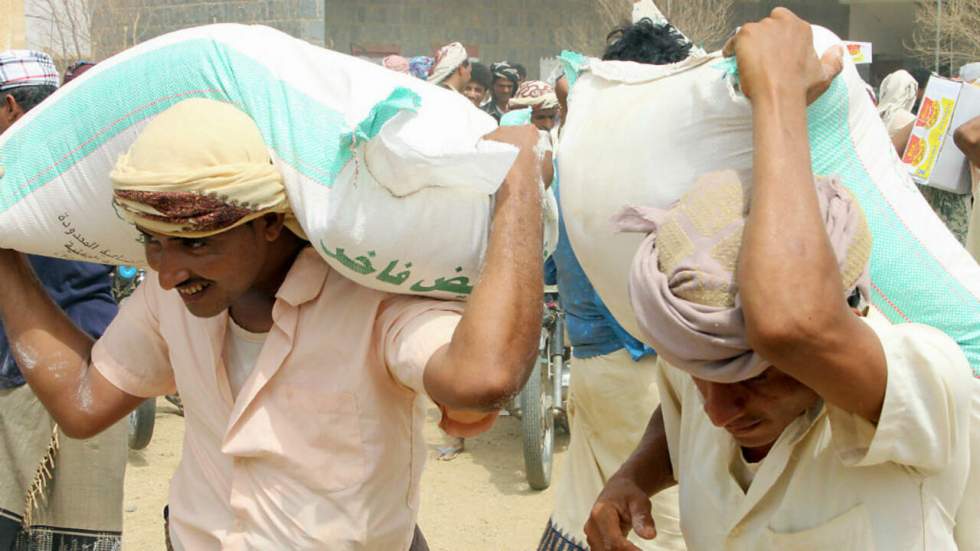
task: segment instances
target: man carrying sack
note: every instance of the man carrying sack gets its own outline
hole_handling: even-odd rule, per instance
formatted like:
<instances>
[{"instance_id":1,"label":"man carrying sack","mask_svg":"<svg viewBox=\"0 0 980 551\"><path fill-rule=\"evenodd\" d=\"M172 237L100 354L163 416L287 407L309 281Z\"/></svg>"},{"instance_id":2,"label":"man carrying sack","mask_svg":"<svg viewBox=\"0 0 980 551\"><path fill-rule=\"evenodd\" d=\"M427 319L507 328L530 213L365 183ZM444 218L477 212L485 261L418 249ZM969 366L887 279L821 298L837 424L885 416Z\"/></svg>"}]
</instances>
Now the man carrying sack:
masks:
<instances>
[{"instance_id":1,"label":"man carrying sack","mask_svg":"<svg viewBox=\"0 0 980 551\"><path fill-rule=\"evenodd\" d=\"M673 208L663 211L636 206L625 211L620 221L623 229L652 232L637 252L629 278L631 301L645 340L656 348L665 367L660 376L661 404L636 451L607 484L594 507L586 531L592 550L636 550L623 536L632 529L646 539L656 538L647 497L677 483L680 495L682 530L689 550L886 549L974 549L964 533L977 521L964 510L977 496L969 491L976 434L978 385L962 351L950 337L933 328L911 323L896 325L848 300L866 296L871 239L863 212L850 192L837 179L812 176L807 132L806 105L821 94L843 65L839 46L820 60L814 55L810 26L781 7L763 22L744 25L727 48L737 56L741 91L753 102L754 174L751 186L734 172L706 174Z\"/></svg>"},{"instance_id":2,"label":"man carrying sack","mask_svg":"<svg viewBox=\"0 0 980 551\"><path fill-rule=\"evenodd\" d=\"M427 550L416 524L420 479L427 452L422 435L427 394L442 410L441 427L452 434L469 437L490 427L500 406L522 387L537 354L542 288L542 225L533 129L500 129L487 137L517 146L520 153L496 195L494 221L481 278L466 304L384 293L356 285L332 270L308 244L289 207L281 176L254 121L231 105L207 99L188 99L154 117L111 173L117 211L141 231L151 272L97 343L76 329L46 298L18 252L0 251L0 312L15 350L37 350L27 379L48 409L70 436L91 437L127 414L145 398L179 391L185 408L185 454L172 481L169 499L170 535L177 550L256 549Z\"/></svg>"}]
</instances>

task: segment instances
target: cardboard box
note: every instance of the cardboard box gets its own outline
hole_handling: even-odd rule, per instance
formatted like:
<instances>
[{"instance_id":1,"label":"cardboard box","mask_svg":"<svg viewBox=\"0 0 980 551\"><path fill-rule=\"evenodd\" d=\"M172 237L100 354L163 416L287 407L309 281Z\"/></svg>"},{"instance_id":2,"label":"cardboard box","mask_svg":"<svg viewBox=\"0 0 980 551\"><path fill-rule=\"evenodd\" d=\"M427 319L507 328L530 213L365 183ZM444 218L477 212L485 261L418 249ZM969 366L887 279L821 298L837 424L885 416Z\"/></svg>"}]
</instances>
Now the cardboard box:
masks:
<instances>
[{"instance_id":1,"label":"cardboard box","mask_svg":"<svg viewBox=\"0 0 980 551\"><path fill-rule=\"evenodd\" d=\"M905 150L903 159L917 183L960 194L969 194L971 185L968 162L953 140L953 134L959 126L980 114L980 87L939 77L933 75L928 82L911 136Z\"/></svg>"},{"instance_id":2,"label":"cardboard box","mask_svg":"<svg viewBox=\"0 0 980 551\"><path fill-rule=\"evenodd\" d=\"M845 41L844 44L852 60L856 64L871 64L873 60L873 52L872 43L866 42Z\"/></svg>"}]
</instances>

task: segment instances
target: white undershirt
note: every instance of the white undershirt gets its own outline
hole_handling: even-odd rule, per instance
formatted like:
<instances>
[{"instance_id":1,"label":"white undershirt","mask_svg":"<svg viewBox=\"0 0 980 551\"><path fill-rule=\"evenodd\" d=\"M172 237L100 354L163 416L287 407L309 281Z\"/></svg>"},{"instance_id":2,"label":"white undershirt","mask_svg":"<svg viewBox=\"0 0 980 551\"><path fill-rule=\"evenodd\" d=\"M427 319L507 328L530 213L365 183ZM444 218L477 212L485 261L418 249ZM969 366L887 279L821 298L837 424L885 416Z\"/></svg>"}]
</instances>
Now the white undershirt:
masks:
<instances>
[{"instance_id":1,"label":"white undershirt","mask_svg":"<svg viewBox=\"0 0 980 551\"><path fill-rule=\"evenodd\" d=\"M229 326L226 334L224 348L226 369L229 383L233 397L237 397L249 375L252 371L267 337L269 333L252 333L241 327L229 317Z\"/></svg>"},{"instance_id":2,"label":"white undershirt","mask_svg":"<svg viewBox=\"0 0 980 551\"><path fill-rule=\"evenodd\" d=\"M737 456L733 464L732 474L743 491L747 492L750 486L757 474L763 460L756 462L750 462L745 459L741 449L737 449L735 455Z\"/></svg>"}]
</instances>

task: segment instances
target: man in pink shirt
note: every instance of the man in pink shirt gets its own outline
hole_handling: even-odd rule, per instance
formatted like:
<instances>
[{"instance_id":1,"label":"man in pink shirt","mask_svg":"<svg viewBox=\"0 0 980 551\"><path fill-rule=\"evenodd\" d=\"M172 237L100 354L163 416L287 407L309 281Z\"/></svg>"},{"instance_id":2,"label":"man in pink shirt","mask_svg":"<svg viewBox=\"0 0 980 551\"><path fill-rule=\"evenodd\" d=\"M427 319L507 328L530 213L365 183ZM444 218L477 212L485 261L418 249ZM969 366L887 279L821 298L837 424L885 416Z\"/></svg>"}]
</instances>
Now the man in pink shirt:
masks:
<instances>
[{"instance_id":1,"label":"man in pink shirt","mask_svg":"<svg viewBox=\"0 0 980 551\"><path fill-rule=\"evenodd\" d=\"M416 526L419 481L426 454L422 433L425 394L440 406L444 430L465 437L489 428L500 405L521 388L537 352L542 290L542 226L535 147L538 133L529 127L499 129L487 138L516 145L521 151L496 196L494 221L482 274L466 304L389 294L358 286L332 270L307 243L288 208L281 179L252 120L227 104L194 98L180 103L154 118L111 174L118 211L141 229L151 273L97 343L76 328L47 297L20 253L0 249L0 312L15 353L32 359L25 378L68 436L91 437L123 417L146 398L180 391L186 411L183 457L170 487L170 535L176 550L241 549L419 550L427 548Z\"/></svg>"}]
</instances>

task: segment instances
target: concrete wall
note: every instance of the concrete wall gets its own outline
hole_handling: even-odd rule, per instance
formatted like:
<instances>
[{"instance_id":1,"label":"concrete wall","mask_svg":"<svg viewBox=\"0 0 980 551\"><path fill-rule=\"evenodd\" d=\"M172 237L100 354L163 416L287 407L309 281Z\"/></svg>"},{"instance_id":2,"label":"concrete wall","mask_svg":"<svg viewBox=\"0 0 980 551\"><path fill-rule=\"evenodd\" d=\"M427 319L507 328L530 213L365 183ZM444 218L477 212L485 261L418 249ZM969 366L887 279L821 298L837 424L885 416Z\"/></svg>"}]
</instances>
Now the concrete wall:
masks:
<instances>
[{"instance_id":1,"label":"concrete wall","mask_svg":"<svg viewBox=\"0 0 980 551\"><path fill-rule=\"evenodd\" d=\"M488 62L505 59L526 65L532 77L536 76L539 59L556 55L564 47L596 54L602 51L606 34L611 30L612 22L599 17L593 0L367 0L95 0L103 5L106 13L94 19L95 56L103 58L139 42L176 29L218 22L264 23L303 39L343 52L375 57L393 53L405 55L432 55L441 45L458 40L466 45L472 57ZM623 0L623 15L628 16L631 2Z\"/></svg>"},{"instance_id":2,"label":"concrete wall","mask_svg":"<svg viewBox=\"0 0 980 551\"><path fill-rule=\"evenodd\" d=\"M557 55L562 47L585 50L595 54L601 52L605 37L612 25L600 18L592 0L540 0L533 2L522 0L412 0L326 0L327 45L341 52L372 55L395 53L407 56L430 55L447 42L458 41L465 45L471 56L487 63L504 59L525 65L534 78L539 58ZM623 14L628 14L629 3L624 1Z\"/></svg>"},{"instance_id":3,"label":"concrete wall","mask_svg":"<svg viewBox=\"0 0 980 551\"><path fill-rule=\"evenodd\" d=\"M850 16L850 39L873 43L872 81L877 84L888 74L898 69L919 66L918 62L907 57L904 44L911 41L914 27L915 4L908 2L873 2L873 3L852 4Z\"/></svg>"},{"instance_id":4,"label":"concrete wall","mask_svg":"<svg viewBox=\"0 0 980 551\"><path fill-rule=\"evenodd\" d=\"M93 19L93 46L96 57L103 58L143 41L178 29L214 23L234 22L252 24L261 23L281 30L292 35L320 45L324 45L324 0L227 0L213 1L191 0L117 0L96 2L96 15Z\"/></svg>"},{"instance_id":5,"label":"concrete wall","mask_svg":"<svg viewBox=\"0 0 980 551\"><path fill-rule=\"evenodd\" d=\"M897 69L914 67L919 64L905 54L904 43L911 41L915 11L915 0L737 0L733 23L740 24L765 17L776 6L787 7L806 20L826 27L845 39L873 43L874 64L867 68L862 68L864 77L876 86L884 76Z\"/></svg>"},{"instance_id":6,"label":"concrete wall","mask_svg":"<svg viewBox=\"0 0 980 551\"><path fill-rule=\"evenodd\" d=\"M18 49L26 47L26 38L25 33L26 27L24 13L25 0L0 0L0 51L10 49Z\"/></svg>"}]
</instances>

